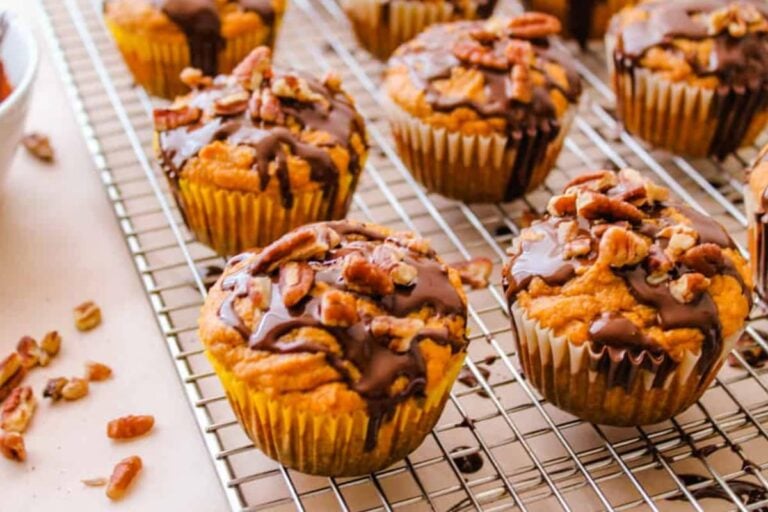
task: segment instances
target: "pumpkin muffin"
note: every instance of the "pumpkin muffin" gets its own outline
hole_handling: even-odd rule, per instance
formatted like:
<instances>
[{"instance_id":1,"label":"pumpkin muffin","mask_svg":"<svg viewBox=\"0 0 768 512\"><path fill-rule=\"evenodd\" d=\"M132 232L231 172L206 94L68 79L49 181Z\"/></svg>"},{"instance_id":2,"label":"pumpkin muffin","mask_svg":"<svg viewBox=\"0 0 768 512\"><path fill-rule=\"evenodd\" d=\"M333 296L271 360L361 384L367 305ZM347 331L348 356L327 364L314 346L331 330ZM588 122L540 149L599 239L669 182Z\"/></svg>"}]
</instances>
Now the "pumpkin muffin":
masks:
<instances>
[{"instance_id":1,"label":"pumpkin muffin","mask_svg":"<svg viewBox=\"0 0 768 512\"><path fill-rule=\"evenodd\" d=\"M208 76L230 72L254 47L273 44L286 7L286 0L106 0L104 7L105 21L136 81L154 95L171 98L186 91L186 86L178 79L182 70L190 66L201 70Z\"/></svg>"},{"instance_id":2,"label":"pumpkin muffin","mask_svg":"<svg viewBox=\"0 0 768 512\"><path fill-rule=\"evenodd\" d=\"M768 4L763 0L650 0L624 10L616 16L606 37L609 62L613 69L613 81L618 103L618 114L627 130L655 146L689 156L712 156L722 159L739 148L753 143L768 121Z\"/></svg>"},{"instance_id":3,"label":"pumpkin muffin","mask_svg":"<svg viewBox=\"0 0 768 512\"><path fill-rule=\"evenodd\" d=\"M765 216L768 212L768 144L759 154L749 172L747 187L745 193L745 204L748 221L748 240L751 259L752 273L756 292L764 301L768 300L768 216Z\"/></svg>"},{"instance_id":4,"label":"pumpkin muffin","mask_svg":"<svg viewBox=\"0 0 768 512\"><path fill-rule=\"evenodd\" d=\"M581 47L585 48L589 39L602 38L605 34L612 16L626 6L635 4L638 0L528 0L524 2L528 9L543 12L557 17L562 23L564 27L564 36L576 39Z\"/></svg>"},{"instance_id":5,"label":"pumpkin muffin","mask_svg":"<svg viewBox=\"0 0 768 512\"><path fill-rule=\"evenodd\" d=\"M439 259L426 241L406 232L396 233L382 227L345 221L308 225L288 234L262 250L243 253L230 261L222 277L211 290L201 312L199 333L207 354L244 429L263 453L287 466L306 473L330 476L362 475L387 467L417 448L436 423L465 357L467 305L458 273Z\"/></svg>"},{"instance_id":6,"label":"pumpkin muffin","mask_svg":"<svg viewBox=\"0 0 768 512\"><path fill-rule=\"evenodd\" d=\"M751 281L747 264L722 226L706 215L668 199L668 191L643 178L637 171L626 169L619 172L600 171L578 177L566 186L563 194L551 198L547 216L523 230L510 249L511 258L504 270L504 283L518 344L518 353L527 379L553 404L585 420L596 423L627 426L660 422L684 410L699 398L715 376L742 331L751 306Z\"/></svg>"},{"instance_id":7,"label":"pumpkin muffin","mask_svg":"<svg viewBox=\"0 0 768 512\"><path fill-rule=\"evenodd\" d=\"M486 19L492 14L497 0L341 0L341 5L348 17L359 43L376 57L383 60L388 58L398 46L414 37L429 26L437 23L461 20Z\"/></svg>"},{"instance_id":8,"label":"pumpkin muffin","mask_svg":"<svg viewBox=\"0 0 768 512\"><path fill-rule=\"evenodd\" d=\"M549 37L559 32L560 24L557 19L541 13L528 13L517 17L443 24L432 27L398 49L389 61L385 81L390 122L400 155L417 180L430 191L468 202L494 202L511 200L533 190L542 183L554 165L570 125L581 90L580 78L567 65L568 58L550 45Z\"/></svg>"},{"instance_id":9,"label":"pumpkin muffin","mask_svg":"<svg viewBox=\"0 0 768 512\"><path fill-rule=\"evenodd\" d=\"M252 52L230 75L220 75L214 79L204 77L199 70L186 69L183 79L194 89L190 94L178 98L169 109L155 109L156 151L187 225L198 239L223 255L235 254L247 249L267 245L291 229L310 222L344 218L367 156L366 133L363 120L355 108L353 100L343 91L338 76L329 73L321 82L301 72L272 68L269 48L261 47Z\"/></svg>"}]
</instances>

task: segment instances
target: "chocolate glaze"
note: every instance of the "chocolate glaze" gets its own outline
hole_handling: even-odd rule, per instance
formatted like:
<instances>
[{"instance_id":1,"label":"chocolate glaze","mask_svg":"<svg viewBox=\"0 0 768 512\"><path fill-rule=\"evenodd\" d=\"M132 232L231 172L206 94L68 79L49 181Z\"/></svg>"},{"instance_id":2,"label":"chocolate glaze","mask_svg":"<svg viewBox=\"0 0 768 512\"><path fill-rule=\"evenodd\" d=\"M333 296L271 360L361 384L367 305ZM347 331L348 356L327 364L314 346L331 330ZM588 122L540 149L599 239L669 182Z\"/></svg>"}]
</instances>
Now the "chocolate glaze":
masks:
<instances>
[{"instance_id":1,"label":"chocolate glaze","mask_svg":"<svg viewBox=\"0 0 768 512\"><path fill-rule=\"evenodd\" d=\"M734 479L727 482L728 486L741 500L744 505L751 505L768 499L768 490L756 483L745 480ZM709 498L727 501L732 503L730 496L716 481L708 485L694 490L688 489L692 496L697 499L705 499ZM685 486L689 487L708 481L712 479L700 475L692 474L682 474L678 476ZM687 497L683 494L676 494L668 500L687 500ZM768 507L762 507L751 510L761 512L768 512Z\"/></svg>"},{"instance_id":2,"label":"chocolate glaze","mask_svg":"<svg viewBox=\"0 0 768 512\"><path fill-rule=\"evenodd\" d=\"M479 452L476 452L465 455L450 455L460 472L467 474L477 473L483 467L484 463L483 459ZM465 446L458 446L450 451L451 454L461 452L469 449L471 447Z\"/></svg>"},{"instance_id":3,"label":"chocolate glaze","mask_svg":"<svg viewBox=\"0 0 768 512\"><path fill-rule=\"evenodd\" d=\"M153 4L160 9L182 30L186 37L188 45L192 67L200 69L208 76L214 76L219 72L218 65L218 54L224 47L225 41L221 34L221 21L219 9L216 0L152 0ZM271 26L275 18L275 11L269 0L226 0L230 3L237 3L244 11L255 12L261 18L265 25Z\"/></svg>"},{"instance_id":4,"label":"chocolate glaze","mask_svg":"<svg viewBox=\"0 0 768 512\"><path fill-rule=\"evenodd\" d=\"M768 34L753 32L739 38L732 37L727 29L718 34L710 35L707 22L705 15L734 3L729 0L666 0L641 4L633 8L649 13L648 20L635 19L620 29L617 21L611 30L619 35L613 58L617 72L633 74L648 50L652 48L660 48L674 51L677 56L686 60L696 75L701 77L716 76L720 84L713 102L715 113L720 121L709 150L710 154L722 159L737 148L744 137L756 113L768 109ZM675 49L672 41L678 37L698 41L708 39L714 43L709 61L702 65L698 60L695 52L683 53ZM768 19L768 6L763 0L743 0L754 7Z\"/></svg>"},{"instance_id":5,"label":"chocolate glaze","mask_svg":"<svg viewBox=\"0 0 768 512\"><path fill-rule=\"evenodd\" d=\"M353 134L357 132L364 143L365 139L364 121L345 94L332 92L313 77L300 72L274 70L275 79L286 76L298 76L307 81L311 90L323 97L325 101L299 102L292 99L280 98L280 106L283 112L298 123L302 130L323 131L331 135L332 142L326 145L314 144L302 141L300 135L284 127L253 119L249 111L230 116L213 116L214 101L227 96L244 92L245 88L228 77L218 77L210 88L194 91L188 99L188 106L204 111L204 121L190 126L184 126L161 132L159 136L160 160L174 190L178 190L178 179L186 162L213 141L225 141L231 144L250 146L257 151L252 169L259 174L262 191L266 188L273 176L270 172L270 164L277 164L274 176L278 181L284 206L290 209L293 204L286 150L306 161L310 167L310 179L322 184L324 195L333 197L337 192L339 172L324 146L338 145L347 149L350 156L349 172L355 176L362 170L357 150L349 145ZM333 204L331 199L328 215Z\"/></svg>"},{"instance_id":6,"label":"chocolate glaze","mask_svg":"<svg viewBox=\"0 0 768 512\"><path fill-rule=\"evenodd\" d=\"M366 449L371 451L376 446L378 427L392 415L395 406L413 396L423 396L426 384L426 367L419 346L421 340L429 339L438 344L450 346L454 353L465 349L466 338L452 335L447 328L425 328L415 334L405 352L398 352L389 347L389 338L372 334L371 327L372 317L364 316L350 327L330 327L320 321L320 297L310 296L289 309L283 303L277 269L270 273L265 272L280 255L270 246L248 264L223 279L221 288L230 293L221 304L218 315L221 321L234 329L247 341L252 349L277 353L320 353L339 374L348 387L360 395L367 403L370 420L366 438ZM405 250L404 262L418 270L415 283L407 287L396 286L393 293L378 297L357 295L373 301L390 315L401 318L426 306L434 307L434 314L441 316L466 316L466 306L448 278L446 267L431 256ZM333 230L341 237L341 245L329 250L325 256L308 261L315 273L315 281L353 294L340 275L340 265L345 255L354 251L371 260L375 248L395 240L361 224L349 222L334 222L323 225ZM256 276L270 276L272 283L271 304L252 331L248 328L235 310L235 301L249 295L251 279ZM335 353L327 346L310 339L296 338L287 342L283 337L301 328L322 329L334 337L340 346L340 353ZM395 395L390 394L391 385L400 377L407 378L407 385ZM359 370L361 376L356 379L349 370L349 363ZM282 243L282 238L272 246Z\"/></svg>"},{"instance_id":7,"label":"chocolate glaze","mask_svg":"<svg viewBox=\"0 0 768 512\"><path fill-rule=\"evenodd\" d=\"M516 160L506 196L510 199L526 189L531 177L530 169L542 160L549 143L557 137L561 128L551 94L553 90L560 91L570 103L576 103L582 91L579 75L568 65L568 57L549 45L548 39L538 39L529 41L537 58L531 69L541 72L545 78L544 84L533 86L532 100L527 104L512 98L513 89L511 75L514 64L509 64L503 69L491 68L461 60L454 54L453 47L464 39L471 38L470 34L484 29L484 21L466 21L436 25L421 33L413 42L402 47L389 61L389 68L405 67L408 71L413 84L424 91L424 98L434 111L449 112L461 107L472 109L484 118L501 118L506 121L508 144L525 147L528 158ZM464 97L449 97L435 88L435 82L449 78L454 70L459 68L472 69L482 74L484 82L484 102ZM545 71L545 66L554 62L565 69L568 84L566 88L553 82ZM496 55L504 56L506 47L514 38L503 36L482 43Z\"/></svg>"}]
</instances>

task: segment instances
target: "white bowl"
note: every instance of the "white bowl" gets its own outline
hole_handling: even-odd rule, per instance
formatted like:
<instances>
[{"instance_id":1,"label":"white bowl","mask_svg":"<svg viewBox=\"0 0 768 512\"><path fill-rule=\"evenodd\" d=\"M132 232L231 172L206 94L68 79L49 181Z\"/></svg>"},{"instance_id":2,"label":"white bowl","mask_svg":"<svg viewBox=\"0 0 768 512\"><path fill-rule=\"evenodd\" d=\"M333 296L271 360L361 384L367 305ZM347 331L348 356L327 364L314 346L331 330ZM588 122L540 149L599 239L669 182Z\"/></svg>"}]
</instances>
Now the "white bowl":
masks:
<instances>
[{"instance_id":1,"label":"white bowl","mask_svg":"<svg viewBox=\"0 0 768 512\"><path fill-rule=\"evenodd\" d=\"M7 25L5 33L0 45L0 55L6 75L12 87L12 93L0 103L0 181L7 172L23 133L24 123L30 99L33 81L36 72L38 61L38 47L30 29L23 24L16 16L6 11L4 15Z\"/></svg>"}]
</instances>

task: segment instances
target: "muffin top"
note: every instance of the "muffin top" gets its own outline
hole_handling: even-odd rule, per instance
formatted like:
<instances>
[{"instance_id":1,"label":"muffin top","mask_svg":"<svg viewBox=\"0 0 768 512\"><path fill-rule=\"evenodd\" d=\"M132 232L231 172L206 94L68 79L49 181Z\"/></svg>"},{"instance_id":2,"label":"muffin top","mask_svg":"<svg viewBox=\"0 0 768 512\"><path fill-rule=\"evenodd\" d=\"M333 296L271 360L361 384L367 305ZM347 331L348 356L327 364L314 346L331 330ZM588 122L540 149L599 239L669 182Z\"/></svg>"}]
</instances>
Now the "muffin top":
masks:
<instances>
[{"instance_id":1,"label":"muffin top","mask_svg":"<svg viewBox=\"0 0 768 512\"><path fill-rule=\"evenodd\" d=\"M218 282L211 290L201 314L200 335L207 348L219 362L257 390L318 412L367 410L371 417L367 447L375 446L376 427L397 404L409 398L429 394L456 360L453 356L466 350L466 301L457 271L443 264L426 241L407 232L396 233L386 228L347 221L311 224L291 232L259 252L244 253L232 259Z\"/></svg>"},{"instance_id":2,"label":"muffin top","mask_svg":"<svg viewBox=\"0 0 768 512\"><path fill-rule=\"evenodd\" d=\"M181 177L226 189L256 192L272 189L280 194L285 207L292 207L294 192L320 187L327 193L334 193L341 176L358 174L362 169L367 151L366 134L363 119L356 110L353 101L342 89L339 77L329 73L322 82L300 72L273 68L269 48L256 48L230 75L221 75L213 79L203 76L198 70L186 69L181 78L195 90L177 99L171 108L154 110L157 150L165 172L174 181Z\"/></svg>"},{"instance_id":3,"label":"muffin top","mask_svg":"<svg viewBox=\"0 0 768 512\"><path fill-rule=\"evenodd\" d=\"M549 37L560 32L560 23L556 18L540 13L527 13L513 18L492 18L487 21L466 21L435 25L399 48L390 59L386 73L385 84L389 97L402 109L432 126L466 134L518 136L536 130L556 137L560 120L571 103L576 103L582 90L579 76L567 66L567 57L550 46Z\"/></svg>"},{"instance_id":4,"label":"muffin top","mask_svg":"<svg viewBox=\"0 0 768 512\"><path fill-rule=\"evenodd\" d=\"M670 80L692 83L702 87L715 88L722 83L732 87L748 87L752 89L763 87L768 80L768 4L763 0L649 0L636 6L624 9L613 20L610 31L617 38L614 57L617 67L641 66L659 73Z\"/></svg>"},{"instance_id":5,"label":"muffin top","mask_svg":"<svg viewBox=\"0 0 768 512\"><path fill-rule=\"evenodd\" d=\"M724 339L740 331L751 307L751 285L747 264L723 227L709 217L687 206L668 200L668 190L645 179L635 170L625 169L619 172L599 171L578 177L566 186L563 194L553 197L548 206L548 215L523 230L510 249L511 258L504 270L504 284L510 305L522 308L528 317L577 346L589 341L595 353L605 347L645 353L655 357L666 354L675 362L681 362L686 353L701 354L698 365L702 371L708 370L720 354Z\"/></svg>"}]
</instances>

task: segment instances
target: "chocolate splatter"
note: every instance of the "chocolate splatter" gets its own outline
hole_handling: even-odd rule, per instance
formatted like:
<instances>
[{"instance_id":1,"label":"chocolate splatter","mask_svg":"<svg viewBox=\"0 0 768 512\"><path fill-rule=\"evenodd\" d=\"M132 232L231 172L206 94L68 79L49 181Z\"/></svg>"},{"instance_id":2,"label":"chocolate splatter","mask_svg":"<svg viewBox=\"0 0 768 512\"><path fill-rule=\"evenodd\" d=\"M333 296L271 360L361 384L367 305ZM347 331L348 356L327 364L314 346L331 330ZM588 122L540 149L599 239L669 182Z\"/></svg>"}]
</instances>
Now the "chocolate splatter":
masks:
<instances>
[{"instance_id":1,"label":"chocolate splatter","mask_svg":"<svg viewBox=\"0 0 768 512\"><path fill-rule=\"evenodd\" d=\"M459 470L461 472L465 474L470 474L478 472L483 467L484 463L483 459L479 452L475 452L462 455L452 455L451 457ZM465 451L471 449L467 446L460 446L451 450L450 453L453 454Z\"/></svg>"}]
</instances>

